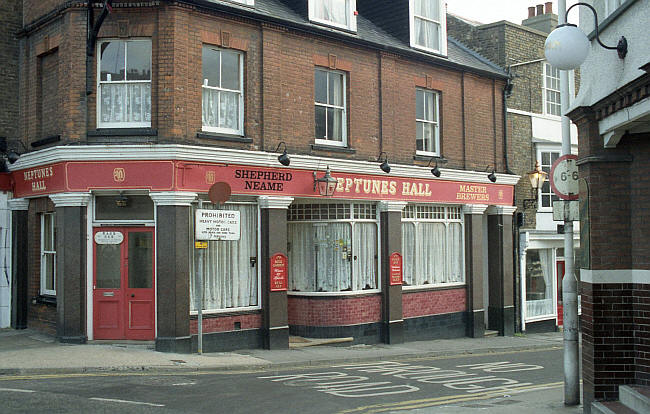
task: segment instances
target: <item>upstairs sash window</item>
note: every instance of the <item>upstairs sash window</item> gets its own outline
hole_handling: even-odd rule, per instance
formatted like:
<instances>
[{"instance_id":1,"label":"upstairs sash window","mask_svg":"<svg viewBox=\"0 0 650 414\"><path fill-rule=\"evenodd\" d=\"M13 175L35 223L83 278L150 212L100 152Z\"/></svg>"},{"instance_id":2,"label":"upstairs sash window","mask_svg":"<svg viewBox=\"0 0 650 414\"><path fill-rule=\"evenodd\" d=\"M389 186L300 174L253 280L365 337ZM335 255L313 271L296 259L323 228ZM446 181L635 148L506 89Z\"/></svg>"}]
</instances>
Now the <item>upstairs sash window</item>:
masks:
<instances>
[{"instance_id":1,"label":"upstairs sash window","mask_svg":"<svg viewBox=\"0 0 650 414\"><path fill-rule=\"evenodd\" d=\"M356 16L354 13L356 9L356 0L309 0L309 17L311 21L349 30L356 31Z\"/></svg>"},{"instance_id":2,"label":"upstairs sash window","mask_svg":"<svg viewBox=\"0 0 650 414\"><path fill-rule=\"evenodd\" d=\"M145 127L151 127L151 40L111 40L99 42L98 95L98 127L103 128Z\"/></svg>"},{"instance_id":3,"label":"upstairs sash window","mask_svg":"<svg viewBox=\"0 0 650 414\"><path fill-rule=\"evenodd\" d=\"M446 18L445 5L443 0L410 0L410 18L411 46L429 51L446 55Z\"/></svg>"},{"instance_id":4,"label":"upstairs sash window","mask_svg":"<svg viewBox=\"0 0 650 414\"><path fill-rule=\"evenodd\" d=\"M202 123L204 131L243 135L244 94L243 89L243 54L232 50L223 50L208 46L203 46L203 62L202 107Z\"/></svg>"}]
</instances>

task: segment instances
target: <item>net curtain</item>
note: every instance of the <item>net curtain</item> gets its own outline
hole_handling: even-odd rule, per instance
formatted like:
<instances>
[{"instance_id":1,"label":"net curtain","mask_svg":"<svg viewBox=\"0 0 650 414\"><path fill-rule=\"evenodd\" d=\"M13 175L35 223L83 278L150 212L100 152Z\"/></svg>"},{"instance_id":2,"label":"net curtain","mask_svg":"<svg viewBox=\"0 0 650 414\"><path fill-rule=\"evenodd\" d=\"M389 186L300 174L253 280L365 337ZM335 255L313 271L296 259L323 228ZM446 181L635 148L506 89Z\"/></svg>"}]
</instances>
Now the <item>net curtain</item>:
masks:
<instances>
[{"instance_id":1,"label":"net curtain","mask_svg":"<svg viewBox=\"0 0 650 414\"><path fill-rule=\"evenodd\" d=\"M257 206L244 204L227 204L226 209L240 211L241 218L240 241L210 241L204 255L204 276L203 309L210 310L255 306L258 304L258 283L257 266L251 266L251 257L257 257ZM191 305L191 310L196 310L196 285L195 280L197 267L197 255L194 255L194 277L190 278L190 287L192 296ZM204 208L211 209L210 205L204 204Z\"/></svg>"},{"instance_id":2,"label":"net curtain","mask_svg":"<svg viewBox=\"0 0 650 414\"><path fill-rule=\"evenodd\" d=\"M315 17L316 19L329 21L347 26L348 25L347 18L347 0L320 0L315 8Z\"/></svg>"}]
</instances>

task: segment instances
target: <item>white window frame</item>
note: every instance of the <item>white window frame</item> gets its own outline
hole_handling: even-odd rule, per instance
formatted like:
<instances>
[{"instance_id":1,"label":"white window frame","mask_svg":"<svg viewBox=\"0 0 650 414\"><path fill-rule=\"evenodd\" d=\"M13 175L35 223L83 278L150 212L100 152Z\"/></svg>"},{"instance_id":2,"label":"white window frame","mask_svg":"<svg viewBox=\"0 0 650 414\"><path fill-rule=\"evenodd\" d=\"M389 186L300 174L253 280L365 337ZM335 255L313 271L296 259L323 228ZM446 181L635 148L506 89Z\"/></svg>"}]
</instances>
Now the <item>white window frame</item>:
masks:
<instances>
[{"instance_id":1,"label":"white window frame","mask_svg":"<svg viewBox=\"0 0 650 414\"><path fill-rule=\"evenodd\" d=\"M101 94L101 84L113 84L148 83L150 86L150 100L152 97L152 76L147 80L137 80L131 81L127 80L119 81L101 81L101 44L109 42L122 42L126 43L133 42L148 42L153 46L151 38L129 38L127 39L103 39L97 42L96 65L97 63L97 74L96 78L97 82L97 97L96 120L98 128L147 128L151 127L151 121L131 122L103 122L101 119L101 107L102 103ZM149 59L150 72L153 76L152 64L153 64L152 54ZM124 66L126 70L128 53L125 52L125 59ZM153 105L151 105L151 111L153 112ZM153 117L153 113L149 114Z\"/></svg>"},{"instance_id":2,"label":"white window frame","mask_svg":"<svg viewBox=\"0 0 650 414\"><path fill-rule=\"evenodd\" d=\"M548 73L549 68L553 67L547 62L542 62L543 66L542 75L543 79L542 80L543 114L550 116L554 116L561 117L561 99L560 78L560 74L558 69L557 71L557 77L553 76L554 75ZM548 91L556 93L559 99L557 102L552 102L548 100L547 93ZM548 83L548 78L552 78L557 80L558 89L552 88ZM549 110L548 105L553 105L553 107L557 108L558 113L556 114Z\"/></svg>"},{"instance_id":3,"label":"white window frame","mask_svg":"<svg viewBox=\"0 0 650 414\"><path fill-rule=\"evenodd\" d=\"M209 86L206 85L206 79L202 79L202 103L203 101L203 91L206 89L235 93L239 93L239 128L235 129L202 125L202 131L230 134L244 136L244 79L243 75L244 65L244 53L231 49L224 49L209 45L204 44L203 46L219 52L225 52L237 54L239 59L239 80L240 90L234 90L217 87ZM219 71L221 79L221 67ZM220 65L222 61L220 58Z\"/></svg>"},{"instance_id":4,"label":"white window frame","mask_svg":"<svg viewBox=\"0 0 650 414\"><path fill-rule=\"evenodd\" d=\"M410 43L411 47L425 51L447 56L447 42L446 19L446 2L443 0L409 0L409 19ZM439 41L440 45L440 49L430 48L416 43L415 24L415 19L418 18L432 22L440 26L440 37ZM432 20L425 17L417 16L415 14L415 1L437 1L439 6L439 14L441 21Z\"/></svg>"},{"instance_id":5,"label":"white window frame","mask_svg":"<svg viewBox=\"0 0 650 414\"><path fill-rule=\"evenodd\" d=\"M461 273L463 277L463 281L457 282L442 283L418 285L402 285L402 290L422 289L424 288L429 289L453 286L464 286L467 282L465 271L465 241L464 216L461 207L457 206L418 204L415 203L407 205L402 211L401 223L413 223L415 230L414 234L416 240L415 244L417 245L419 236L418 231L417 232L419 223L441 223L445 225L445 231L448 243L450 234L450 223L460 223L461 227L461 246L463 246L460 253L461 267ZM417 210L417 206L444 208L444 218L417 218L405 217L408 207L413 207ZM460 208L460 219L450 218L450 208L456 209ZM450 273L450 262L445 262L445 272ZM414 272L418 273L420 269L415 269ZM405 251L404 245L401 251Z\"/></svg>"},{"instance_id":6,"label":"white window frame","mask_svg":"<svg viewBox=\"0 0 650 414\"><path fill-rule=\"evenodd\" d=\"M349 25L340 24L329 20L321 19L316 17L316 8L322 0L308 0L308 12L309 20L313 22L333 27L339 28L356 32L357 30L357 16L355 15L356 7L356 0L346 0L346 11L349 23Z\"/></svg>"},{"instance_id":7,"label":"white window frame","mask_svg":"<svg viewBox=\"0 0 650 414\"><path fill-rule=\"evenodd\" d=\"M416 88L416 106L417 104L417 91L421 91L427 94L433 94L435 105L434 120L418 119L417 116L417 107L416 110L416 129L419 122L426 123L434 125L434 141L435 151L429 151L417 150L417 142L416 145L416 155L433 156L440 156L440 100L440 96L439 92L422 88ZM417 140L417 130L416 132L416 142ZM424 99L426 109L426 98L425 101ZM424 112L426 115L426 110Z\"/></svg>"},{"instance_id":8,"label":"white window frame","mask_svg":"<svg viewBox=\"0 0 650 414\"><path fill-rule=\"evenodd\" d=\"M605 16L603 16L603 19L609 16L610 15L617 9L621 6L624 1L625 0L604 0L605 6Z\"/></svg>"},{"instance_id":9,"label":"white window frame","mask_svg":"<svg viewBox=\"0 0 650 414\"><path fill-rule=\"evenodd\" d=\"M40 294L43 295L56 296L56 254L55 221L55 213L43 213L41 216L41 234L40 257ZM53 289L47 289L47 273L46 275L47 267L45 258L47 254L53 256ZM46 216L50 218L50 232L52 239L51 244L54 250L45 250L45 230Z\"/></svg>"},{"instance_id":10,"label":"white window frame","mask_svg":"<svg viewBox=\"0 0 650 414\"><path fill-rule=\"evenodd\" d=\"M300 292L288 290L288 295L299 296L342 296L366 294L375 294L381 291L381 267L380 230L379 213L378 209L374 219L360 218L355 218L354 213L354 208L355 204L362 204L366 205L373 204L361 201L348 202L344 200L340 200L334 204L344 204L349 214L345 219L326 219L304 220L291 220L287 219L287 223L309 223L314 224L321 223L325 224L330 223L346 223L350 224L350 239L352 244L354 243L355 231L355 223L375 223L377 232L376 248L377 256L377 287L365 290L336 291L330 292L306 291L300 291ZM331 202L315 202L310 200L306 202L293 202L296 204L331 204ZM355 274L353 264L351 267L351 285L354 285L354 279L359 276Z\"/></svg>"},{"instance_id":11,"label":"white window frame","mask_svg":"<svg viewBox=\"0 0 650 414\"><path fill-rule=\"evenodd\" d=\"M316 102L315 89L314 90L314 111L317 106L342 110L342 134L341 141L331 140L315 137L315 143L320 145L344 147L348 146L347 133L347 74L344 72L336 70L331 70L324 68L316 67L314 73L315 75L315 71L321 71L327 73L328 84L327 89L329 94L329 73L334 73L342 76L342 85L343 89L342 93L343 101L343 107L339 106ZM314 123L314 136L315 134L316 126ZM315 87L315 80L314 82L314 89ZM315 112L314 114L314 121L315 119Z\"/></svg>"},{"instance_id":12,"label":"white window frame","mask_svg":"<svg viewBox=\"0 0 650 414\"><path fill-rule=\"evenodd\" d=\"M558 143L558 145L536 145L536 160L539 161L540 165L543 169L549 173L545 181L549 183L549 188L550 192L548 193L551 197L551 206L547 207L542 207L542 195L547 193L542 193L542 185L538 190L537 198L538 196L537 211L540 212L552 212L553 195L555 195L550 187L550 169L552 166L552 153L557 153L559 158L562 153L561 147ZM543 164L543 160L542 153L549 153L549 158L551 161L550 165ZM544 169L548 166L548 170Z\"/></svg>"}]
</instances>

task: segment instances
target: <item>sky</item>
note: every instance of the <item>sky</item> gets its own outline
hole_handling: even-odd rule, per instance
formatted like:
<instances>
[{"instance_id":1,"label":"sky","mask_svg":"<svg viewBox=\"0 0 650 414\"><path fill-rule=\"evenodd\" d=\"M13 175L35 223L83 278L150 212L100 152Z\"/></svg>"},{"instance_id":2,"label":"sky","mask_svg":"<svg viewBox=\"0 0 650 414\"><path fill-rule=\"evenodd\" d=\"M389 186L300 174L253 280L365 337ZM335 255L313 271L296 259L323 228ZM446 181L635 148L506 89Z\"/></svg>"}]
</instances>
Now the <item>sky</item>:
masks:
<instances>
[{"instance_id":1,"label":"sky","mask_svg":"<svg viewBox=\"0 0 650 414\"><path fill-rule=\"evenodd\" d=\"M528 17L528 7L543 4L548 0L447 0L447 11L454 14L482 23L490 23L503 20L507 20L514 23L519 24ZM573 9L569 16L569 22L577 22L578 13ZM556 15L558 10L557 0L553 0L553 11ZM578 0L566 0L567 8Z\"/></svg>"}]
</instances>

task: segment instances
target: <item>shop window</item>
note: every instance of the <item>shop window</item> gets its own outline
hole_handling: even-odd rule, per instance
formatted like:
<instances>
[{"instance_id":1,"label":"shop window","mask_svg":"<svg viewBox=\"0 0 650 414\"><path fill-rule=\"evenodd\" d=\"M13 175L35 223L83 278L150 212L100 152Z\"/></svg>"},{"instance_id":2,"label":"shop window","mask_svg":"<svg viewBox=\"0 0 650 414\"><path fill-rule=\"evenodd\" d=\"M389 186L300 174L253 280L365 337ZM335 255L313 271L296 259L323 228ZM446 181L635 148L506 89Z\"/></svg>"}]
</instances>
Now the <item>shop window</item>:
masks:
<instances>
[{"instance_id":1,"label":"shop window","mask_svg":"<svg viewBox=\"0 0 650 414\"><path fill-rule=\"evenodd\" d=\"M98 110L98 128L151 127L151 40L108 40L99 43L98 94L97 106Z\"/></svg>"},{"instance_id":2,"label":"shop window","mask_svg":"<svg viewBox=\"0 0 650 414\"><path fill-rule=\"evenodd\" d=\"M315 131L316 143L327 145L346 146L347 142L346 107L346 77L344 72L328 70L317 68L315 72Z\"/></svg>"},{"instance_id":3,"label":"shop window","mask_svg":"<svg viewBox=\"0 0 650 414\"><path fill-rule=\"evenodd\" d=\"M460 207L451 206L417 205L412 204L406 206L402 213L402 243L404 286L431 286L455 283L464 283L464 254L462 213Z\"/></svg>"},{"instance_id":4,"label":"shop window","mask_svg":"<svg viewBox=\"0 0 650 414\"><path fill-rule=\"evenodd\" d=\"M243 85L243 54L232 50L224 50L204 45L202 63L202 127L203 131L243 135L244 94Z\"/></svg>"},{"instance_id":5,"label":"shop window","mask_svg":"<svg viewBox=\"0 0 650 414\"><path fill-rule=\"evenodd\" d=\"M203 301L203 310L210 312L241 310L259 308L259 300L258 251L257 246L258 230L258 209L256 204L238 203L227 203L223 209L239 211L241 220L240 239L231 241L208 241L208 248L204 250ZM197 297L196 282L199 258L192 244L189 251L192 258L192 268L190 272L190 311L197 311ZM216 209L215 204L203 203L202 209Z\"/></svg>"},{"instance_id":6,"label":"shop window","mask_svg":"<svg viewBox=\"0 0 650 414\"><path fill-rule=\"evenodd\" d=\"M411 46L417 48L436 53L446 55L447 51L446 38L446 17L445 2L442 0L409 0Z\"/></svg>"},{"instance_id":7,"label":"shop window","mask_svg":"<svg viewBox=\"0 0 650 414\"><path fill-rule=\"evenodd\" d=\"M41 248L40 295L56 296L56 238L55 215L52 213L46 213L41 215Z\"/></svg>"},{"instance_id":8,"label":"shop window","mask_svg":"<svg viewBox=\"0 0 650 414\"><path fill-rule=\"evenodd\" d=\"M553 295L553 277L554 273L553 268L554 266L553 249L546 249L534 250L530 249L526 251L526 314L527 318L534 318L554 315L555 305Z\"/></svg>"},{"instance_id":9,"label":"shop window","mask_svg":"<svg viewBox=\"0 0 650 414\"><path fill-rule=\"evenodd\" d=\"M340 292L373 290L378 288L377 275L377 213L375 204L327 203L329 204L295 204L290 207L288 213L288 254L290 269L289 290L295 292Z\"/></svg>"},{"instance_id":10,"label":"shop window","mask_svg":"<svg viewBox=\"0 0 650 414\"><path fill-rule=\"evenodd\" d=\"M422 89L416 89L416 147L417 153L424 155L439 155L439 94L433 91Z\"/></svg>"},{"instance_id":11,"label":"shop window","mask_svg":"<svg viewBox=\"0 0 650 414\"><path fill-rule=\"evenodd\" d=\"M550 115L560 116L561 114L560 79L560 74L559 69L556 68L547 63L544 63L543 85L544 111L545 114Z\"/></svg>"},{"instance_id":12,"label":"shop window","mask_svg":"<svg viewBox=\"0 0 650 414\"><path fill-rule=\"evenodd\" d=\"M356 31L357 22L355 13L356 9L356 0L309 0L309 17L310 21L349 30Z\"/></svg>"}]
</instances>

